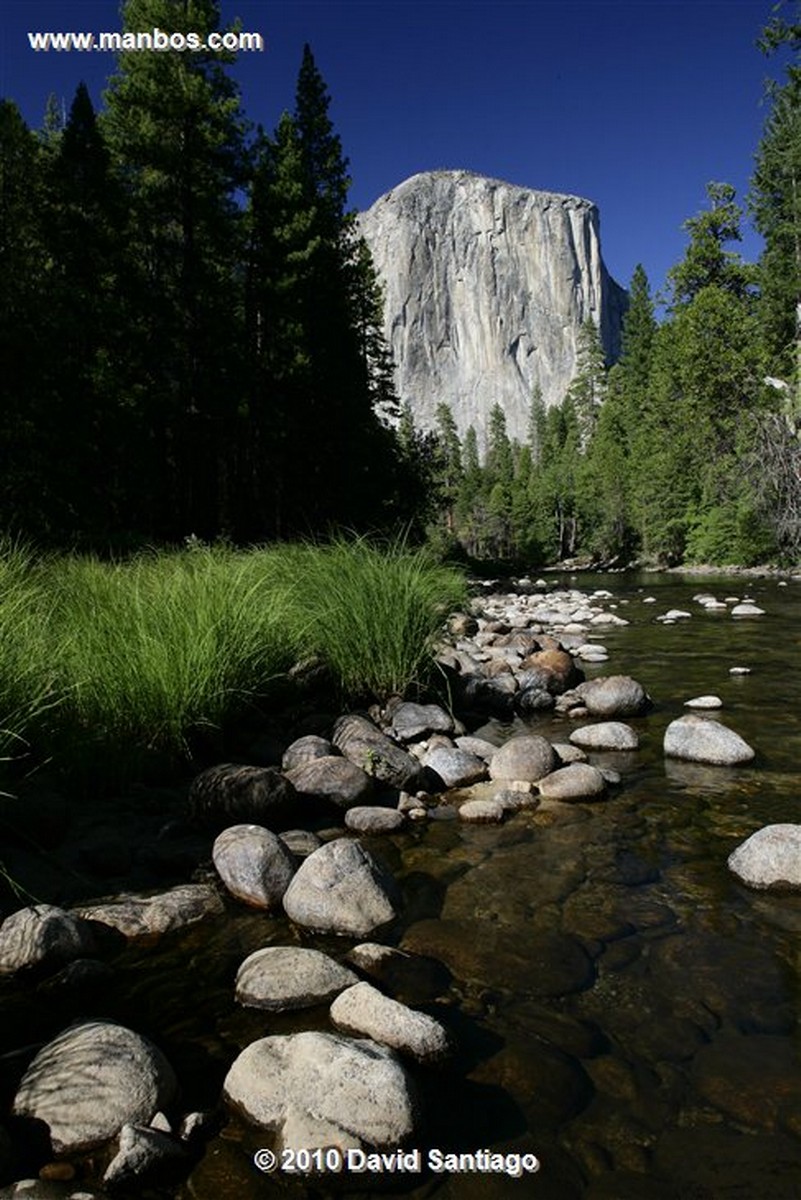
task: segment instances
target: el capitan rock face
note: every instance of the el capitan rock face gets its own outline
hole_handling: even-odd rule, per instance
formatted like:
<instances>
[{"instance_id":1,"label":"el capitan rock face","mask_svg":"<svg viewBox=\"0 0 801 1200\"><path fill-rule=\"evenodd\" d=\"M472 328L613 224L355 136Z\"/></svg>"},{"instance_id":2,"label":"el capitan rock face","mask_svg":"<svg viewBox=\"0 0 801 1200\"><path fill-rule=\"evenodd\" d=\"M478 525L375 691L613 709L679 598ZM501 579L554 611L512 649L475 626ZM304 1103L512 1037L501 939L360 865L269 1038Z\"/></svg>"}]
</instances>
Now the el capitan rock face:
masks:
<instances>
[{"instance_id":1,"label":"el capitan rock face","mask_svg":"<svg viewBox=\"0 0 801 1200\"><path fill-rule=\"evenodd\" d=\"M415 175L380 198L359 219L385 294L385 335L395 363L397 392L402 402L408 402L418 427L433 429L437 406L444 401L452 410L461 437L473 423L481 445L491 409L497 402L505 410L509 435L526 441L532 390L539 384L546 405L560 404L575 372L576 337L580 326L589 316L598 324L608 356L616 357L627 293L610 278L601 258L598 209L588 200L515 186L466 171L435 171Z\"/></svg>"}]
</instances>

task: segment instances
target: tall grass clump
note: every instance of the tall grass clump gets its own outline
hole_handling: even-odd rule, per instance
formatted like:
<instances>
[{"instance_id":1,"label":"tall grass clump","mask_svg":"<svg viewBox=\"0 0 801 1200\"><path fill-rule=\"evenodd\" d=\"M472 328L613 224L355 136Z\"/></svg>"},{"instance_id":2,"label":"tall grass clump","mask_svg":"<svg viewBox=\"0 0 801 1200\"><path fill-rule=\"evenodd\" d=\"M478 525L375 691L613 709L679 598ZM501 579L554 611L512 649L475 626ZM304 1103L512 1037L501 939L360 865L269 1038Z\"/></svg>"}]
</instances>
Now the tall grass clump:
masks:
<instances>
[{"instance_id":1,"label":"tall grass clump","mask_svg":"<svg viewBox=\"0 0 801 1200\"><path fill-rule=\"evenodd\" d=\"M338 539L329 544L279 547L268 552L273 577L293 585L295 630L298 644L319 655L332 671L344 695L351 699L369 696L381 698L406 692L413 684L424 685L431 672L433 643L448 612L466 600L466 583L460 573L439 563L425 548L411 548L403 537L382 545L366 539Z\"/></svg>"},{"instance_id":2,"label":"tall grass clump","mask_svg":"<svg viewBox=\"0 0 801 1200\"><path fill-rule=\"evenodd\" d=\"M26 758L32 741L45 715L59 701L51 645L47 636L47 599L41 585L40 568L30 549L7 536L0 538L0 762L6 765Z\"/></svg>"},{"instance_id":3,"label":"tall grass clump","mask_svg":"<svg viewBox=\"0 0 801 1200\"><path fill-rule=\"evenodd\" d=\"M104 563L92 558L65 558L53 563L47 583L52 596L51 624L58 653L59 676L65 696L58 715L58 758L83 765L95 774L138 775L147 759L163 764L189 758L189 733L201 727L217 727L250 696L266 691L272 678L286 670L294 657L289 586L277 586L256 570L249 556L215 548L198 548L174 553L149 553L124 563Z\"/></svg>"}]
</instances>

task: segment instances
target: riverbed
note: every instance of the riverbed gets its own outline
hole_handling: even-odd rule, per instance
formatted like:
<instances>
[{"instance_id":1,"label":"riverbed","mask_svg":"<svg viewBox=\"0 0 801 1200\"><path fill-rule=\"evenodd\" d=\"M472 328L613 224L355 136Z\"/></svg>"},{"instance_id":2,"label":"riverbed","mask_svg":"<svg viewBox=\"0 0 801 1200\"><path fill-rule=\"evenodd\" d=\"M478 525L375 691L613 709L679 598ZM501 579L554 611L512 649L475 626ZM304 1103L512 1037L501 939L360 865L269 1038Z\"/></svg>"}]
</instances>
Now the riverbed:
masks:
<instances>
[{"instance_id":1,"label":"riverbed","mask_svg":"<svg viewBox=\"0 0 801 1200\"><path fill-rule=\"evenodd\" d=\"M639 751L591 754L591 762L616 769L622 780L601 803L541 806L498 825L467 825L455 819L432 820L400 835L367 840L404 887L403 917L384 940L428 957L393 986L397 997L440 1018L459 1049L448 1067L418 1072L423 1117L417 1147L429 1167L422 1175L388 1170L381 1176L333 1171L302 1182L280 1172L258 1173L252 1157L270 1138L220 1114L217 1131L176 1200L246 1200L272 1194L403 1195L465 1200L531 1196L542 1200L787 1199L801 1196L801 1074L797 1017L801 978L801 896L749 892L726 868L726 858L744 838L768 823L801 823L801 682L799 671L801 581L665 575L550 576L549 585L613 592L607 607L630 623L595 630L611 657L586 675L629 674L642 683L655 703L649 714L629 721L641 736ZM343 957L348 939L323 939L230 902L227 914L156 944L122 952L95 1015L118 1019L152 1038L164 1049L185 1089L185 1108L215 1108L226 1071L240 1049L259 1036L327 1026L325 1011L275 1016L233 1005L233 978L243 957L265 944L303 944ZM757 750L754 762L733 769L665 760L663 731L689 698L709 692L724 701L719 716ZM727 611L705 611L692 597L698 593L753 598L766 615L737 620ZM497 1170L445 1170L432 1150L450 1154L494 1154ZM549 715L528 721L526 729L566 742L572 722ZM32 1030L45 1029L52 1017L41 994L26 1016ZM503 1169L503 1156L525 1155L528 1173ZM693 614L669 626L655 619L672 607ZM494 724L489 731L500 739L524 728Z\"/></svg>"}]
</instances>

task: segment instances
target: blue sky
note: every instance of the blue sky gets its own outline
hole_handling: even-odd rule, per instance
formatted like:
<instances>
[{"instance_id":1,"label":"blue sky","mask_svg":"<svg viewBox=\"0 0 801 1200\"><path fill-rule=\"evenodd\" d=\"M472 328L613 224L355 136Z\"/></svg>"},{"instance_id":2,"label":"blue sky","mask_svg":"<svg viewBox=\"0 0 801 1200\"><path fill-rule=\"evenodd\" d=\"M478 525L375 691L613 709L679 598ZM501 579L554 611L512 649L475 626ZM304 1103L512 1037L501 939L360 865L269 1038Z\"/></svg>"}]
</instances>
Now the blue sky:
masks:
<instances>
[{"instance_id":1,"label":"blue sky","mask_svg":"<svg viewBox=\"0 0 801 1200\"><path fill-rule=\"evenodd\" d=\"M248 117L271 131L284 108L291 108L303 44L309 41L332 96L331 115L350 161L352 204L360 209L416 171L439 168L466 168L528 187L587 196L600 206L604 258L612 274L626 286L638 260L657 289L686 244L681 222L704 207L706 181L728 180L744 199L766 110L762 101L764 79L780 73L780 62L763 58L753 43L772 12L772 0L620 0L382 0L222 0L223 21L241 17L244 29L261 32L267 45L263 54L242 55L235 69ZM32 52L26 31L67 30L105 31L119 29L118 0L0 0L0 95L16 100L30 124L38 127L48 94L54 92L69 104L77 82L84 78L98 107L113 55ZM758 255L759 240L747 231L742 249L748 258Z\"/></svg>"}]
</instances>

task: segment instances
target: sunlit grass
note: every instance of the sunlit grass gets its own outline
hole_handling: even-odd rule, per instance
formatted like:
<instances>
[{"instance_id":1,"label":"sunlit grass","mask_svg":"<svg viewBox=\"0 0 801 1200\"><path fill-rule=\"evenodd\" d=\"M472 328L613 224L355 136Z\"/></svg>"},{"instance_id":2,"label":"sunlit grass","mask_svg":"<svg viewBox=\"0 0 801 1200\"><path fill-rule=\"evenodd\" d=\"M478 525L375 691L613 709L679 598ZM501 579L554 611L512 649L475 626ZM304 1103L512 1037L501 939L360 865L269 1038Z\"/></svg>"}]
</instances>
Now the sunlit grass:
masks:
<instances>
[{"instance_id":1,"label":"sunlit grass","mask_svg":"<svg viewBox=\"0 0 801 1200\"><path fill-rule=\"evenodd\" d=\"M382 546L363 540L341 540L325 545L280 545L245 552L197 545L182 551L155 551L115 564L84 556L53 556L41 561L10 542L0 543L0 755L8 758L30 742L38 759L88 782L131 779L189 762L197 730L219 730L254 702L270 701L276 683L299 658L315 655L327 663L343 700L386 697L425 683L431 663L431 644L448 611L464 599L463 577L401 540Z\"/></svg>"}]
</instances>

